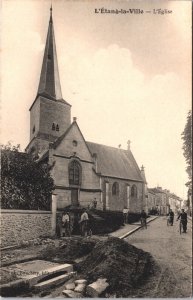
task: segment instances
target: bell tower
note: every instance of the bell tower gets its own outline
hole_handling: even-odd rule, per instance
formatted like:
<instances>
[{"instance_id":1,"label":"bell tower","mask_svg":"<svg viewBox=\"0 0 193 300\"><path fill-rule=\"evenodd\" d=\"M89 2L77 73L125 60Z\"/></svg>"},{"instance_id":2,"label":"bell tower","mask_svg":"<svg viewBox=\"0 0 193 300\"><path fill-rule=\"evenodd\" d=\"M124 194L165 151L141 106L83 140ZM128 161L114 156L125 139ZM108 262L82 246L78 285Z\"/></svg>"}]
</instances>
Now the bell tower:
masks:
<instances>
[{"instance_id":1,"label":"bell tower","mask_svg":"<svg viewBox=\"0 0 193 300\"><path fill-rule=\"evenodd\" d=\"M42 67L40 76L39 85L36 97L30 108L30 141L26 149L27 153L40 153L49 148L49 143L54 141L65 132L71 123L71 105L62 98L62 94L60 82L57 58L54 30L52 14L52 6L50 9L50 17L47 36L43 59Z\"/></svg>"}]
</instances>

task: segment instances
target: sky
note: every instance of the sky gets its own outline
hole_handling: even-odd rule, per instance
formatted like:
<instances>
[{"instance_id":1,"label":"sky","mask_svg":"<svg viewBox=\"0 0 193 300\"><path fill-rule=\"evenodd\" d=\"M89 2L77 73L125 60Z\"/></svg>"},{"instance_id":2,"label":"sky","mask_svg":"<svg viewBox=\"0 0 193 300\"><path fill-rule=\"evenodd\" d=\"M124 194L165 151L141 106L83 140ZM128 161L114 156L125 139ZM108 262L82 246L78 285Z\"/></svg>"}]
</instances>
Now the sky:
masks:
<instances>
[{"instance_id":1,"label":"sky","mask_svg":"<svg viewBox=\"0 0 193 300\"><path fill-rule=\"evenodd\" d=\"M131 140L131 149L139 166L144 165L148 187L154 187L158 185L175 193L185 199L187 191L185 185L187 181L186 166L182 148L181 134L185 126L187 114L191 106L191 1L147 1L117 1L60 0L52 0L54 26L60 77L63 98L72 105L72 117L77 117L78 124L86 140L115 147L127 148L127 141ZM30 107L36 97L38 86L49 19L51 1L45 0L2 0L1 5L1 143L5 144L10 141L14 144L20 144L23 151L29 142ZM101 8L122 10L137 9L143 10L144 14L131 14L95 13ZM153 14L157 9L161 9L168 13L162 14Z\"/></svg>"}]
</instances>

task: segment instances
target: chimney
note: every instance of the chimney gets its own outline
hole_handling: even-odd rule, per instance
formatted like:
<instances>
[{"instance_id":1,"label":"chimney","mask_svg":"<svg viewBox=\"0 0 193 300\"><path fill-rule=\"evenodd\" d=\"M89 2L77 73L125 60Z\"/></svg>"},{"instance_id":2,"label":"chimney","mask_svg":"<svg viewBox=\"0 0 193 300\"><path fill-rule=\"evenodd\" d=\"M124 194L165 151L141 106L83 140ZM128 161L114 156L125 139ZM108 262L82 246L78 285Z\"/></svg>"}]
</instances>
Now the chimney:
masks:
<instances>
[{"instance_id":1,"label":"chimney","mask_svg":"<svg viewBox=\"0 0 193 300\"><path fill-rule=\"evenodd\" d=\"M129 139L127 142L127 150L130 150L131 141Z\"/></svg>"},{"instance_id":2,"label":"chimney","mask_svg":"<svg viewBox=\"0 0 193 300\"><path fill-rule=\"evenodd\" d=\"M77 121L77 118L75 117L73 117L73 122Z\"/></svg>"}]
</instances>

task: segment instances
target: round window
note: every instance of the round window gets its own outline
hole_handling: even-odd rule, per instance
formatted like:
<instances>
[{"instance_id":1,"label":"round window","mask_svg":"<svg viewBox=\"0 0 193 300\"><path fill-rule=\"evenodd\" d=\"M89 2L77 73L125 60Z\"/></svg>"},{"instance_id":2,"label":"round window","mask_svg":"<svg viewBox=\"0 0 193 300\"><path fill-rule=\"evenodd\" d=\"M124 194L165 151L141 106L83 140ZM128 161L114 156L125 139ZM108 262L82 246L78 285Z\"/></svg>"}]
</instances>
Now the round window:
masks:
<instances>
[{"instance_id":1,"label":"round window","mask_svg":"<svg viewBox=\"0 0 193 300\"><path fill-rule=\"evenodd\" d=\"M77 146L78 142L75 140L73 140L73 146Z\"/></svg>"}]
</instances>

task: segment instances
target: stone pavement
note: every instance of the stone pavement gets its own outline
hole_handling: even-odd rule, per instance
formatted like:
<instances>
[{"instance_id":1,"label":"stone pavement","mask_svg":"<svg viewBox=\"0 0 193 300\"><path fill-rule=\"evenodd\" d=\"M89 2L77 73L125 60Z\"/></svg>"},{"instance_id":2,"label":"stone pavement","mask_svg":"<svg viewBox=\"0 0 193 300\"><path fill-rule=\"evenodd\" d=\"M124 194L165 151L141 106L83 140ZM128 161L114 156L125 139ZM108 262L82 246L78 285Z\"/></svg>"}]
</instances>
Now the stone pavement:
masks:
<instances>
[{"instance_id":1,"label":"stone pavement","mask_svg":"<svg viewBox=\"0 0 193 300\"><path fill-rule=\"evenodd\" d=\"M141 228L141 224L139 221L131 224L125 224L124 226L117 230L111 233L110 232L110 236L117 237L121 239L122 239L128 236L134 232L140 229ZM156 216L152 216L147 219L147 224L154 220L155 219L159 217Z\"/></svg>"}]
</instances>

